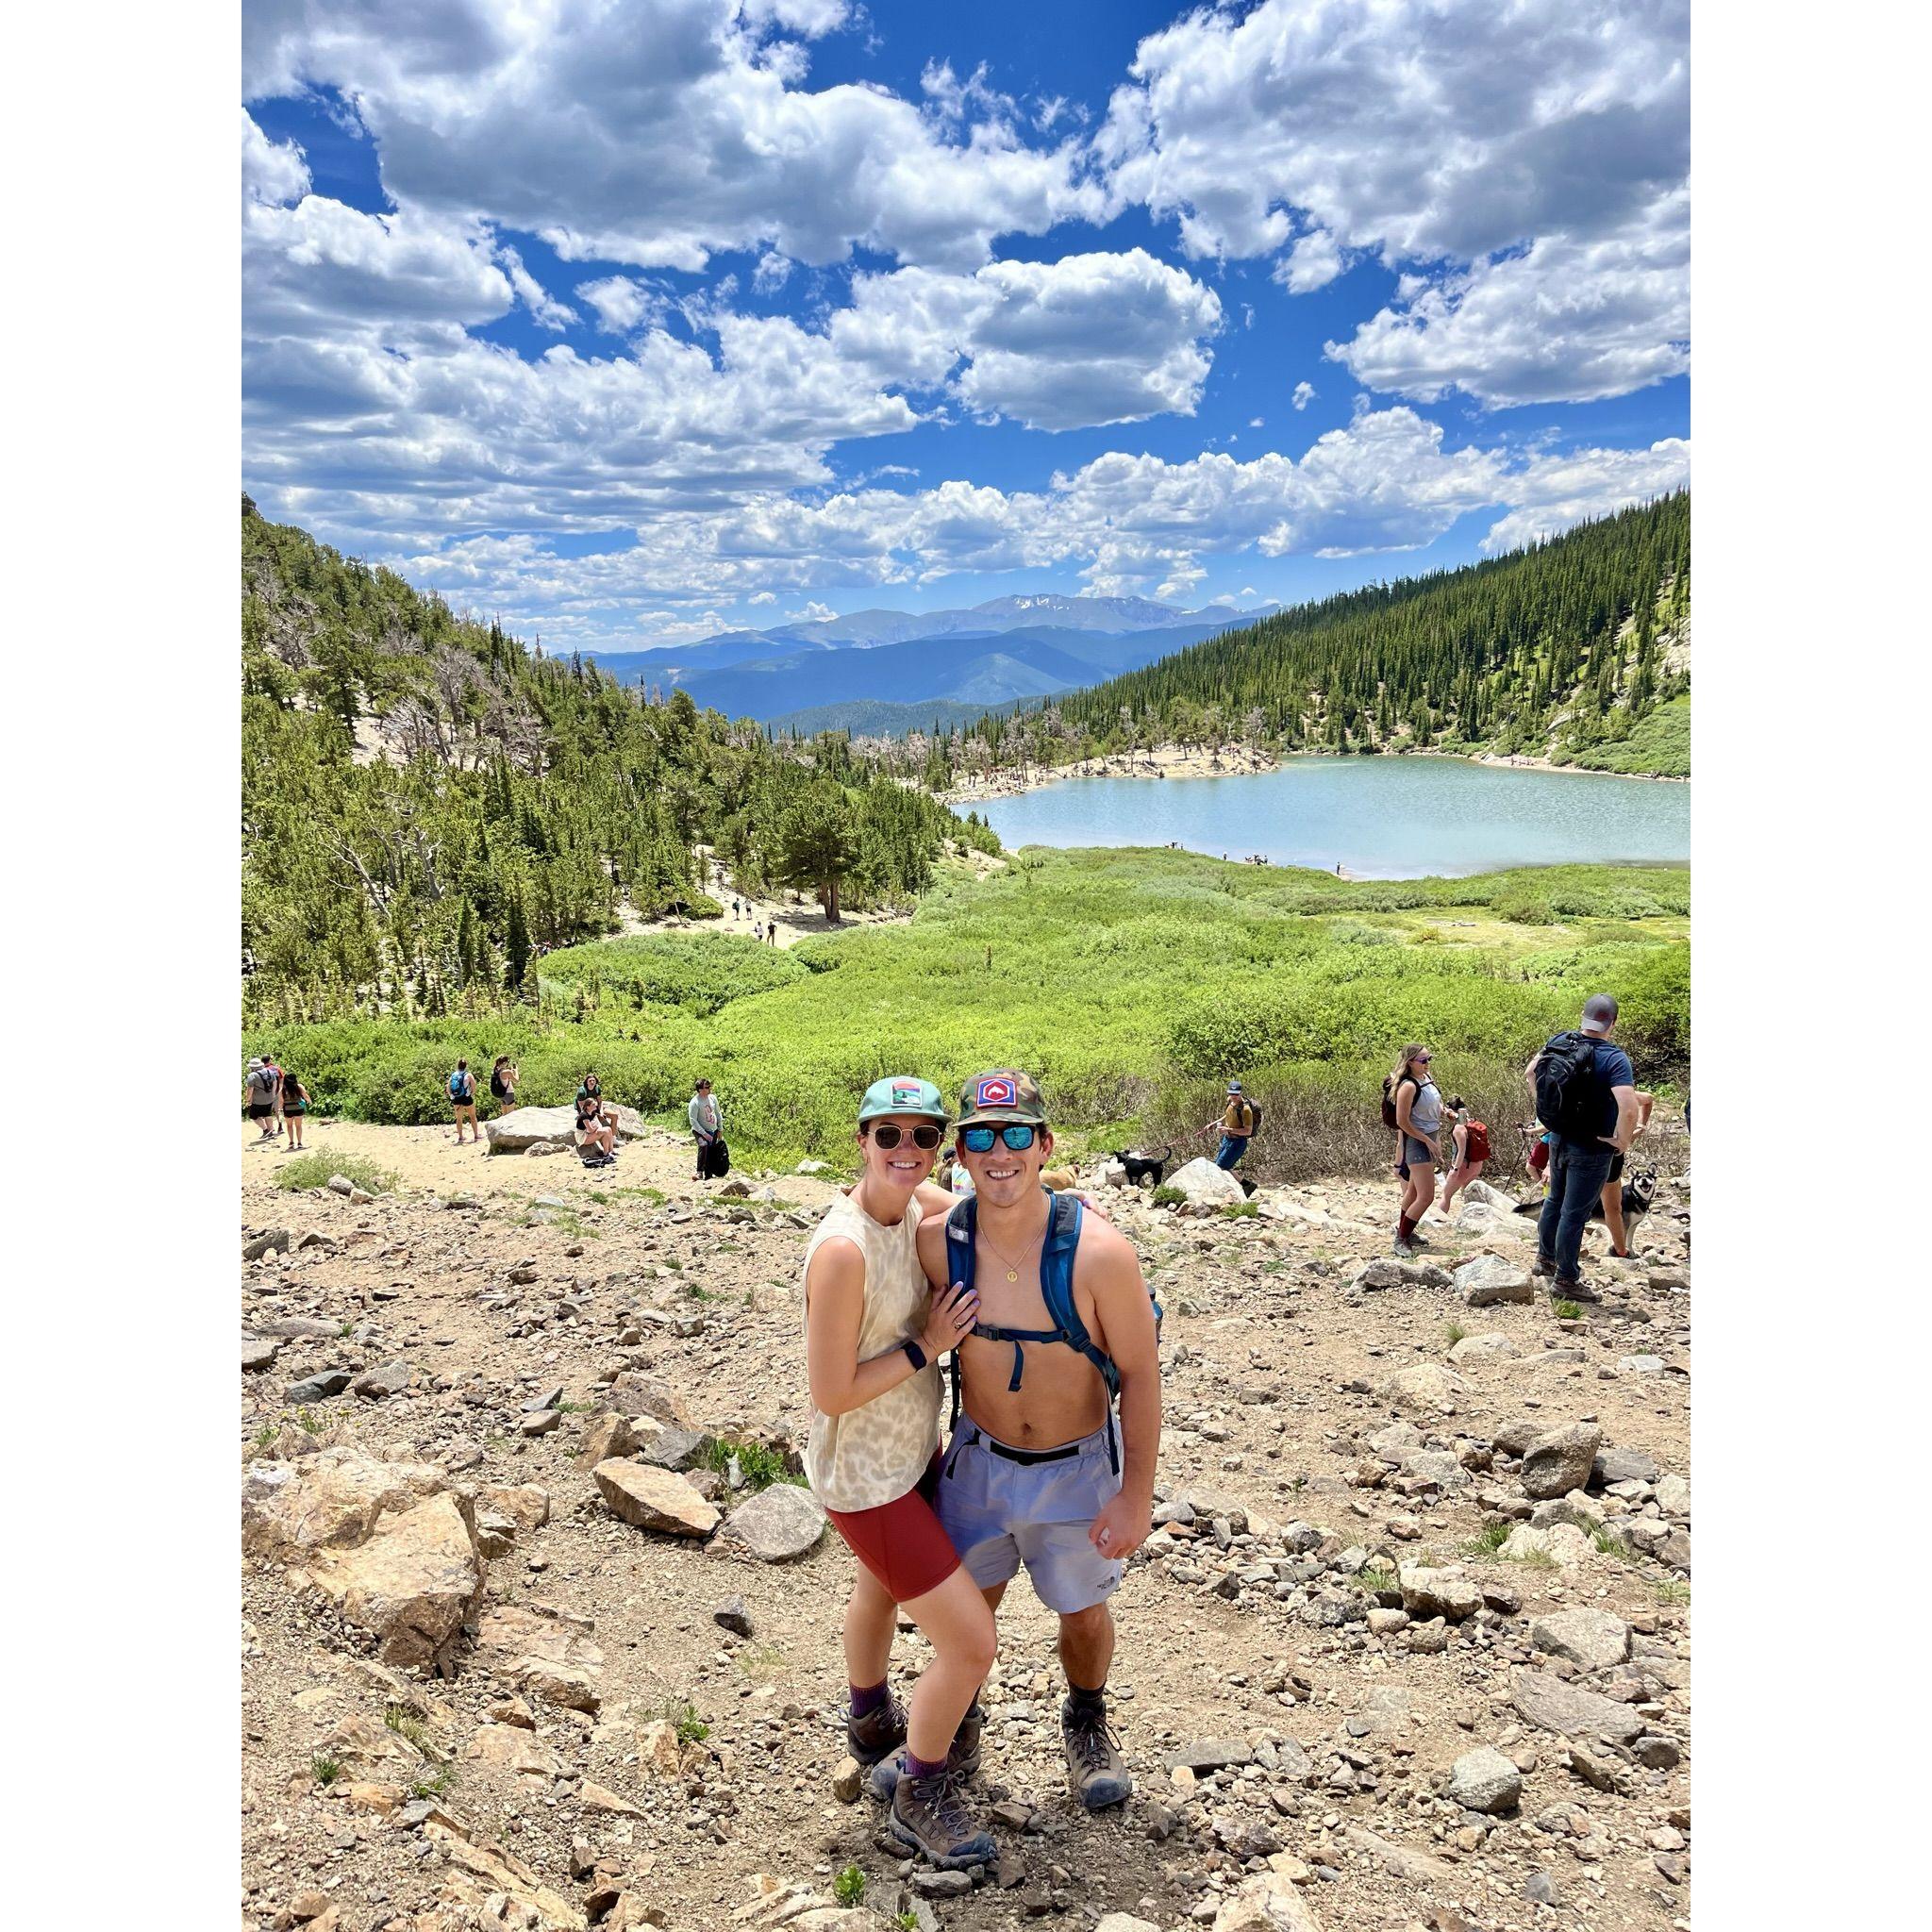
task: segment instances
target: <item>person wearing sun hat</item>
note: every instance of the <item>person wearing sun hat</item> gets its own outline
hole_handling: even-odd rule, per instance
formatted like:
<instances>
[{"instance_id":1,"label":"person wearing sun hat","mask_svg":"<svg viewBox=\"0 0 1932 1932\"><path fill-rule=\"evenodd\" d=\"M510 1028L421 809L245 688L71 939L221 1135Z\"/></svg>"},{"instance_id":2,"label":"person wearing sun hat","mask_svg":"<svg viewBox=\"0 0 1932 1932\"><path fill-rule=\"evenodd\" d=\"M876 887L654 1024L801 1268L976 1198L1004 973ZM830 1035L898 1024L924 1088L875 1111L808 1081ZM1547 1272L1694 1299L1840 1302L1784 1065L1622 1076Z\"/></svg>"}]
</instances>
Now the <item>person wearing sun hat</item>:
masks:
<instances>
[{"instance_id":1,"label":"person wearing sun hat","mask_svg":"<svg viewBox=\"0 0 1932 1932\"><path fill-rule=\"evenodd\" d=\"M1225 1106L1217 1122L1207 1124L1202 1132L1212 1132L1218 1127L1221 1138L1214 1164L1224 1170L1232 1170L1245 1154L1259 1119L1258 1110L1245 1096L1240 1080L1230 1080L1227 1087Z\"/></svg>"},{"instance_id":2,"label":"person wearing sun hat","mask_svg":"<svg viewBox=\"0 0 1932 1932\"><path fill-rule=\"evenodd\" d=\"M977 1294L985 1319L972 1322L955 1352L961 1405L939 1486L938 1517L973 1579L994 1608L1024 1562L1037 1596L1059 1617L1059 1651L1069 1688L1060 1712L1069 1788L1090 1810L1124 1802L1134 1786L1108 1721L1106 1685L1115 1642L1108 1599L1121 1584L1125 1558L1149 1536L1160 1429L1158 1315L1131 1242L1076 1196L1049 1192L1041 1181L1054 1144L1039 1083L1023 1071L1008 1068L975 1075L962 1090L957 1156L971 1169L975 1193L941 1220L923 1218L916 1235L920 1261L933 1289ZM978 1766L979 1728L969 1722L954 1744L965 1769ZM890 1757L874 1770L873 1790L884 1796L897 1770Z\"/></svg>"},{"instance_id":3,"label":"person wearing sun hat","mask_svg":"<svg viewBox=\"0 0 1932 1932\"><path fill-rule=\"evenodd\" d=\"M849 1686L847 1749L863 1765L904 1748L905 1773L892 1795L891 1828L897 1839L943 1869L966 1869L994 1857L992 1838L966 1807L948 1747L995 1655L992 1613L941 1525L932 1502L939 1478L940 1359L973 1324L977 1300L969 1291L929 1291L916 1239L923 1220L951 1204L928 1180L948 1122L943 1097L933 1083L907 1074L874 1081L858 1108L860 1179L830 1205L808 1245L803 1278L807 1365L812 1412L804 1461L808 1483L859 1564L842 1628ZM925 1635L935 1653L903 1711L890 1694L888 1664L899 1610Z\"/></svg>"}]
</instances>

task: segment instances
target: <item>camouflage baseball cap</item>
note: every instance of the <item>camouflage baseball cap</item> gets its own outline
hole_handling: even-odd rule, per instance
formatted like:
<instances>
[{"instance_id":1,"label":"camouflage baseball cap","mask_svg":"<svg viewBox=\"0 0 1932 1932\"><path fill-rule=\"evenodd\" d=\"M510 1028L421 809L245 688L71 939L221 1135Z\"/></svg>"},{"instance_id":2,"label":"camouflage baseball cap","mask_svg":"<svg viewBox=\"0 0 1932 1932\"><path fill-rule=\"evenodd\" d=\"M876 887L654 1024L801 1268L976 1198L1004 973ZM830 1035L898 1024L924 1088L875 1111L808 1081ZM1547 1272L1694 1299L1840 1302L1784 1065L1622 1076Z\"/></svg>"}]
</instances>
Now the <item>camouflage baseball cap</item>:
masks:
<instances>
[{"instance_id":1,"label":"camouflage baseball cap","mask_svg":"<svg viewBox=\"0 0 1932 1932\"><path fill-rule=\"evenodd\" d=\"M861 1124L874 1118L892 1115L927 1116L943 1124L947 1118L942 1094L934 1083L908 1075L886 1076L872 1084L863 1096L858 1116Z\"/></svg>"},{"instance_id":2,"label":"camouflage baseball cap","mask_svg":"<svg viewBox=\"0 0 1932 1932\"><path fill-rule=\"evenodd\" d=\"M1011 1070L984 1073L968 1080L962 1090L958 1127L983 1124L1012 1122L1046 1125L1046 1116L1043 1100L1037 1083L1028 1074Z\"/></svg>"}]
</instances>

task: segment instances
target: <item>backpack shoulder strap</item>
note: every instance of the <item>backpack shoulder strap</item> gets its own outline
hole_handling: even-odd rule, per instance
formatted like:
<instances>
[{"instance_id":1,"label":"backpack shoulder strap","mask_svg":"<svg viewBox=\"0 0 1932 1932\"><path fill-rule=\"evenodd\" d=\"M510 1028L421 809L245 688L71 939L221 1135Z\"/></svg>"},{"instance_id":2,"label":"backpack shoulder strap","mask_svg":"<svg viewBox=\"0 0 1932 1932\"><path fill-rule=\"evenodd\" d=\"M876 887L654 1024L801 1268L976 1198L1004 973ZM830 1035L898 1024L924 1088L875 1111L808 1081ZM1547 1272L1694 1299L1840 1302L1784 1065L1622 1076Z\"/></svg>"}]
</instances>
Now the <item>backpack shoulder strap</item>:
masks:
<instances>
[{"instance_id":1,"label":"backpack shoulder strap","mask_svg":"<svg viewBox=\"0 0 1932 1932\"><path fill-rule=\"evenodd\" d=\"M967 1195L949 1211L946 1218L946 1248L948 1281L952 1288L971 1287L974 1279L976 1236L976 1200Z\"/></svg>"},{"instance_id":2,"label":"backpack shoulder strap","mask_svg":"<svg viewBox=\"0 0 1932 1932\"><path fill-rule=\"evenodd\" d=\"M1093 1341L1077 1310L1073 1289L1074 1265L1083 1217L1082 1202L1070 1193L1053 1194L1048 1233L1042 1250L1041 1268L1041 1290L1050 1317L1070 1346L1090 1359L1103 1376L1110 1399L1119 1393L1119 1374L1113 1361Z\"/></svg>"}]
</instances>

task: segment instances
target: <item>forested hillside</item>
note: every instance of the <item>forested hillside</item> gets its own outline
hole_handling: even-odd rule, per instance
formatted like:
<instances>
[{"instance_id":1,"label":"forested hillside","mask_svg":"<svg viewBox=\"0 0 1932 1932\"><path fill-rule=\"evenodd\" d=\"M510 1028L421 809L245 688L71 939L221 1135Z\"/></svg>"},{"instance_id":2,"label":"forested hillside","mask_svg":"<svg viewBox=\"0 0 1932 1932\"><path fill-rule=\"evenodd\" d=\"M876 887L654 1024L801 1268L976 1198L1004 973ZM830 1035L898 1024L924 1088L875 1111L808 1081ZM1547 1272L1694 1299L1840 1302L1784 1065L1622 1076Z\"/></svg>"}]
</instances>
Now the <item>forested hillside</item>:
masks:
<instances>
[{"instance_id":1,"label":"forested hillside","mask_svg":"<svg viewBox=\"0 0 1932 1932\"><path fill-rule=\"evenodd\" d=\"M944 763L963 777L991 767L1050 764L1170 742L1216 746L1236 741L1278 751L1374 752L1418 750L1536 756L1595 768L1689 775L1690 495L1683 491L1494 559L1337 595L1203 641L1147 666L1060 698L1024 718L987 718L940 742Z\"/></svg>"},{"instance_id":2,"label":"forested hillside","mask_svg":"<svg viewBox=\"0 0 1932 1932\"><path fill-rule=\"evenodd\" d=\"M463 619L391 573L343 558L293 526L270 525L242 498L243 958L250 1017L291 1019L369 1011L429 1015L529 994L535 949L600 937L617 928L621 906L646 917L676 908L706 913L695 847L708 844L748 891L792 884L836 906L903 902L924 889L948 841L997 847L991 835L857 760L842 736L773 746L756 724L700 711L683 692L658 706L577 661L536 658L496 625Z\"/></svg>"}]
</instances>

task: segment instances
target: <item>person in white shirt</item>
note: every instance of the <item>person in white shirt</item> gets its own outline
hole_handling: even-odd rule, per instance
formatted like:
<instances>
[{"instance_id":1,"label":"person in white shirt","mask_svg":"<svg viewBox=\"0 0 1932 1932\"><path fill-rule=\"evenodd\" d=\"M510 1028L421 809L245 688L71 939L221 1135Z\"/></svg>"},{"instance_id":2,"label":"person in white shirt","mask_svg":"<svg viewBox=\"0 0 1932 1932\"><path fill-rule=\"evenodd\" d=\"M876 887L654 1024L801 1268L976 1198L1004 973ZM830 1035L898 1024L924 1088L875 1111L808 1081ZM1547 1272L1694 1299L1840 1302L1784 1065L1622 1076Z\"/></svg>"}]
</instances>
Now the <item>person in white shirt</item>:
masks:
<instances>
[{"instance_id":1,"label":"person in white shirt","mask_svg":"<svg viewBox=\"0 0 1932 1932\"><path fill-rule=\"evenodd\" d=\"M718 1158L723 1149L722 1125L722 1107L716 1097L710 1080L700 1078L688 1107L688 1118L696 1141L697 1169L694 1179L700 1180L718 1176L720 1170Z\"/></svg>"}]
</instances>

